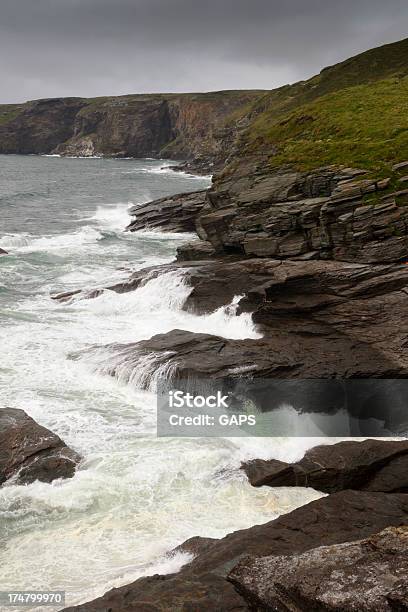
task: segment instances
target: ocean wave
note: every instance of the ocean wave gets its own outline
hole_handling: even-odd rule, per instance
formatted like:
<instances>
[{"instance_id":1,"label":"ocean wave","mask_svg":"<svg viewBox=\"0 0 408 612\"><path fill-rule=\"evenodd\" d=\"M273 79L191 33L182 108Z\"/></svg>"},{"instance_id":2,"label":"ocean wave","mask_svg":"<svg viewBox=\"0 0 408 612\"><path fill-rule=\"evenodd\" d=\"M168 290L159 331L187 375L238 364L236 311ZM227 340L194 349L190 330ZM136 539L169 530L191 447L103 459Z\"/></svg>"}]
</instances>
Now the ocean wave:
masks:
<instances>
[{"instance_id":1,"label":"ocean wave","mask_svg":"<svg viewBox=\"0 0 408 612\"><path fill-rule=\"evenodd\" d=\"M95 221L99 226L113 230L122 231L130 222L131 216L130 218L129 210L133 205L133 203L130 202L126 203L119 203L111 205L98 206L94 214L84 220Z\"/></svg>"},{"instance_id":2,"label":"ocean wave","mask_svg":"<svg viewBox=\"0 0 408 612\"><path fill-rule=\"evenodd\" d=\"M90 226L86 226L72 233L48 236L35 236L27 233L13 234L7 234L0 239L0 247L17 252L23 252L27 253L41 251L63 251L67 250L70 252L82 247L94 244L106 237L102 232Z\"/></svg>"},{"instance_id":3,"label":"ocean wave","mask_svg":"<svg viewBox=\"0 0 408 612\"><path fill-rule=\"evenodd\" d=\"M27 247L34 237L27 233L21 233L19 234L7 234L0 239L0 247L5 249L10 248L18 249L20 248Z\"/></svg>"}]
</instances>

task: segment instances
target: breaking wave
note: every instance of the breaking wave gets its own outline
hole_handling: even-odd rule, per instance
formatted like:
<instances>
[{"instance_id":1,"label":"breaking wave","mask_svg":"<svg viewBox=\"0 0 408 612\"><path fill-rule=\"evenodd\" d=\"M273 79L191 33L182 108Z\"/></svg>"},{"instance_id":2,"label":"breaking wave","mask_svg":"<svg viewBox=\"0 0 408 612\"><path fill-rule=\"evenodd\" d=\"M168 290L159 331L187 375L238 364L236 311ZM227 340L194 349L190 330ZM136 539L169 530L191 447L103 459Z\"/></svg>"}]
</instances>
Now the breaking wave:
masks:
<instances>
[{"instance_id":1,"label":"breaking wave","mask_svg":"<svg viewBox=\"0 0 408 612\"><path fill-rule=\"evenodd\" d=\"M316 441L229 439L158 439L155 435L155 397L139 387L153 389L156 376L171 376L166 358L159 364L154 354L140 356L132 367L111 347L134 343L177 328L235 338L254 337L258 334L248 314L237 315L238 296L230 305L202 317L182 310L191 289L181 273L152 278L136 291L124 295L107 291L95 299L59 304L49 298L50 294L92 285L142 267L173 259L178 240L165 234L151 236L121 232L128 201L140 201L148 192L158 197L188 189L192 182L179 173L143 173L141 169L164 164L156 161L82 160L76 163L71 160L19 156L1 159L0 174L17 166L21 176L21 193L35 193L28 198L7 194L0 179L2 203L2 232L0 246L14 254L0 263L8 291L0 291L0 342L4 356L0 380L1 404L22 408L43 425L52 429L84 457L74 478L49 484L36 482L23 487L12 485L0 488L0 583L3 589L67 589L67 606L91 600L109 589L131 582L142 575L177 571L187 556L167 557L168 551L193 535L216 537L269 520L321 495L312 491L253 489L239 470L240 461L254 456L299 459L305 447L313 446ZM117 367L119 378L101 374L100 367ZM66 357L83 349L91 350L74 361ZM27 231L16 233L16 215L20 211L19 226ZM205 188L207 182L195 179L198 187ZM121 170L134 170L136 174L122 175ZM27 563L27 550L35 552Z\"/></svg>"}]
</instances>

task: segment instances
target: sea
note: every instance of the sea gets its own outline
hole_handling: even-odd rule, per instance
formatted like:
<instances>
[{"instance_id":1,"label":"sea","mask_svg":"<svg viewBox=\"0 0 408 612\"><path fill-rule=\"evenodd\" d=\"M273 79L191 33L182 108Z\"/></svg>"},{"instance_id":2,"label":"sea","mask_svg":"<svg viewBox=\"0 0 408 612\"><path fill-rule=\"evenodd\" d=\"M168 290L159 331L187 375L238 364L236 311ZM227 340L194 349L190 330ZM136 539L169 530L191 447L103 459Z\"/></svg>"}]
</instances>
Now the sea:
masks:
<instances>
[{"instance_id":1,"label":"sea","mask_svg":"<svg viewBox=\"0 0 408 612\"><path fill-rule=\"evenodd\" d=\"M130 221L129 208L167 195L207 188L211 177L199 177L172 171L170 161L147 159L62 158L54 156L0 156L0 246L10 254L0 257L0 407L21 408L41 424L55 432L84 457L73 479L19 486L11 482L0 488L0 590L65 590L67 606L94 599L110 589L151 574L175 572L192 558L184 553L171 554L171 549L194 535L220 538L230 532L266 522L322 495L310 489L250 487L240 467L241 461L256 457L296 460L317 441L313 439L265 438L157 438L156 432L156 400L154 392L141 391L136 385L107 375L90 359L72 360L71 355L99 344L136 342L176 328L234 338L260 337L249 314L236 315L234 309L225 307L201 317L181 310L191 290L180 272L164 274L132 292L121 295L108 290L97 298L60 303L50 298L58 292L101 287L126 279L132 271L174 260L177 247L194 236L182 234L125 231Z\"/></svg>"}]
</instances>

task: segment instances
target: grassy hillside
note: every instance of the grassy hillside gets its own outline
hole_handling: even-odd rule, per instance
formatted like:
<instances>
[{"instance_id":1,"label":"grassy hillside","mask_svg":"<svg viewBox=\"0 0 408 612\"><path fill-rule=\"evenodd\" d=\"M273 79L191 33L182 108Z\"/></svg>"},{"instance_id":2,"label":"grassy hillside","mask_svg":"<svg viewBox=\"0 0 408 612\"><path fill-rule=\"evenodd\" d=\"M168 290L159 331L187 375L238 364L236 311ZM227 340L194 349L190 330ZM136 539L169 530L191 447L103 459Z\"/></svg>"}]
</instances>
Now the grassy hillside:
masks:
<instances>
[{"instance_id":1,"label":"grassy hillside","mask_svg":"<svg viewBox=\"0 0 408 612\"><path fill-rule=\"evenodd\" d=\"M304 169L335 163L371 168L377 170L390 161L408 158L408 39L374 49L325 70L308 81L278 89L264 96L254 104L249 114L252 123L243 136L243 155L259 152L270 153L270 165L288 164Z\"/></svg>"}]
</instances>

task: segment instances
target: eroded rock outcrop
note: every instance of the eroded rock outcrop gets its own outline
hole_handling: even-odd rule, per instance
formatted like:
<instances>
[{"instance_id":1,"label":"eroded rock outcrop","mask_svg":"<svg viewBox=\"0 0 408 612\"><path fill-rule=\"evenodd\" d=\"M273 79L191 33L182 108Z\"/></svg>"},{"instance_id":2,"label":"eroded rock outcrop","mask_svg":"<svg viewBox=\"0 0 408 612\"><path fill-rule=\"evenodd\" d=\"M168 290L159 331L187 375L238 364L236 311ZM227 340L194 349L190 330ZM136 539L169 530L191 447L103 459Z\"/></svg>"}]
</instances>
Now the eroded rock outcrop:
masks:
<instances>
[{"instance_id":1,"label":"eroded rock outcrop","mask_svg":"<svg viewBox=\"0 0 408 612\"><path fill-rule=\"evenodd\" d=\"M260 170L244 168L234 172L227 169L217 177L208 194L207 203L197 221L197 230L202 239L211 242L218 251L242 253L247 256L314 259L332 259L365 263L380 263L404 260L408 257L408 189L391 190L390 179L377 180L367 177L364 170L333 167L322 168L306 173L286 169L269 170L261 166Z\"/></svg>"},{"instance_id":2,"label":"eroded rock outcrop","mask_svg":"<svg viewBox=\"0 0 408 612\"><path fill-rule=\"evenodd\" d=\"M22 410L8 408L0 409L0 485L5 483L8 479L13 479L13 484L27 484L39 480L43 482L50 482L59 478L69 478L73 476L81 457L66 445L57 435L37 423Z\"/></svg>"},{"instance_id":3,"label":"eroded rock outcrop","mask_svg":"<svg viewBox=\"0 0 408 612\"><path fill-rule=\"evenodd\" d=\"M408 492L408 441L391 441L367 440L362 442L352 441L347 441L332 445L319 446L309 450L301 460L292 464L274 460L254 460L246 463L242 466L252 486L309 486L326 493L349 489L384 492Z\"/></svg>"},{"instance_id":4,"label":"eroded rock outcrop","mask_svg":"<svg viewBox=\"0 0 408 612\"><path fill-rule=\"evenodd\" d=\"M209 313L221 307L228 308L235 296L244 296L234 308L236 313L250 312L263 338L247 340L233 340L182 331L174 331L136 345L119 348L125 359L150 351L162 354L164 359L172 360L166 352L173 350L178 371L214 376L229 375L233 367L245 367L248 373L257 377L286 378L404 378L408 372L408 359L405 347L408 331L406 312L408 301L408 271L405 265L363 265L329 261L304 261L300 262L273 260L265 258L235 261L231 259L184 262L137 271L129 280L109 288L119 292L132 290L160 274L179 271L192 289L183 306L185 310L199 314Z\"/></svg>"},{"instance_id":5,"label":"eroded rock outcrop","mask_svg":"<svg viewBox=\"0 0 408 612\"><path fill-rule=\"evenodd\" d=\"M358 610L362 612L373 612L403 610L408 608L408 526L389 528L366 539L348 543L319 547L302 554L286 556L271 556L260 558L244 558L233 569L229 575L229 579L255 610L318 610L322 612L343 612L347 610Z\"/></svg>"},{"instance_id":6,"label":"eroded rock outcrop","mask_svg":"<svg viewBox=\"0 0 408 612\"><path fill-rule=\"evenodd\" d=\"M196 192L179 194L132 207L129 212L134 218L127 228L129 231L152 230L159 230L165 232L195 232L195 220L204 205L206 194L206 189Z\"/></svg>"}]
</instances>

